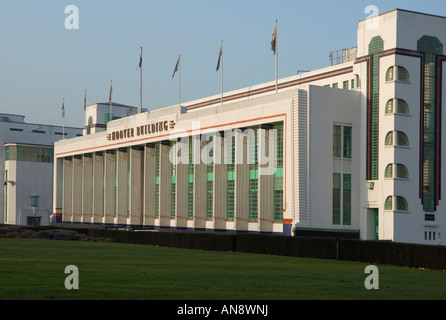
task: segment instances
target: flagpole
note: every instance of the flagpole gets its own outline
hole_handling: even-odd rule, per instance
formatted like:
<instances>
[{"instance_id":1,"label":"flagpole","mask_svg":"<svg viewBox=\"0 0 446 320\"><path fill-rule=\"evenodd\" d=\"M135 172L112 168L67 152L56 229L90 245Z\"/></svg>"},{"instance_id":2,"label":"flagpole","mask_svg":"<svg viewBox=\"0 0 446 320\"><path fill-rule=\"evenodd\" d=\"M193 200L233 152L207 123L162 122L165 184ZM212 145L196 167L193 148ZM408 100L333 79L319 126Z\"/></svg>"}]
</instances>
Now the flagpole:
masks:
<instances>
[{"instance_id":1,"label":"flagpole","mask_svg":"<svg viewBox=\"0 0 446 320\"><path fill-rule=\"evenodd\" d=\"M180 104L181 98L181 66L181 55L179 55L178 62L178 75L179 73L178 80L178 105L180 109L181 107L181 102Z\"/></svg>"},{"instance_id":2,"label":"flagpole","mask_svg":"<svg viewBox=\"0 0 446 320\"><path fill-rule=\"evenodd\" d=\"M278 88L278 41L277 24L277 20L276 18L276 23L275 27L276 31L275 50L275 75L276 81L275 88L277 94Z\"/></svg>"},{"instance_id":3,"label":"flagpole","mask_svg":"<svg viewBox=\"0 0 446 320\"><path fill-rule=\"evenodd\" d=\"M63 139L65 139L65 114L64 102L64 98L63 97L62 111L63 127Z\"/></svg>"},{"instance_id":4,"label":"flagpole","mask_svg":"<svg viewBox=\"0 0 446 320\"><path fill-rule=\"evenodd\" d=\"M139 113L143 112L142 111L142 55L143 49L141 46L141 50L140 67L140 102Z\"/></svg>"},{"instance_id":5,"label":"flagpole","mask_svg":"<svg viewBox=\"0 0 446 320\"><path fill-rule=\"evenodd\" d=\"M223 105L223 39L221 42L221 105Z\"/></svg>"},{"instance_id":6,"label":"flagpole","mask_svg":"<svg viewBox=\"0 0 446 320\"><path fill-rule=\"evenodd\" d=\"M110 111L109 118L109 122L112 121L112 81L111 79L110 92L110 97L109 95L110 108L109 113Z\"/></svg>"}]
</instances>

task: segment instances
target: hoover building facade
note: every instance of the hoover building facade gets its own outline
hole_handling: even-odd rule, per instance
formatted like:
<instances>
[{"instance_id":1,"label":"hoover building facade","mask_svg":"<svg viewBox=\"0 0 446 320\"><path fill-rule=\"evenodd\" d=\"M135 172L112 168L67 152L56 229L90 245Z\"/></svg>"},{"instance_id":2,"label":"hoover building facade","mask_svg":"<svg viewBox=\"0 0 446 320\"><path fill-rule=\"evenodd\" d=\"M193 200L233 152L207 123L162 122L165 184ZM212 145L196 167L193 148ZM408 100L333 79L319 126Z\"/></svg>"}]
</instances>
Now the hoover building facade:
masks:
<instances>
[{"instance_id":1,"label":"hoover building facade","mask_svg":"<svg viewBox=\"0 0 446 320\"><path fill-rule=\"evenodd\" d=\"M54 156L54 196L53 221L61 223L95 224L105 226L143 228L163 228L235 232L260 232L290 235L328 235L367 239L382 239L409 243L446 244L446 210L443 183L445 178L442 131L445 116L442 111L446 80L443 72L446 58L443 47L446 42L446 17L396 9L369 20L359 21L357 47L345 50L342 61L325 68L281 79L262 84L214 96L157 110L133 114L110 122L101 127L86 121L88 127L83 136L56 142Z\"/></svg>"}]
</instances>

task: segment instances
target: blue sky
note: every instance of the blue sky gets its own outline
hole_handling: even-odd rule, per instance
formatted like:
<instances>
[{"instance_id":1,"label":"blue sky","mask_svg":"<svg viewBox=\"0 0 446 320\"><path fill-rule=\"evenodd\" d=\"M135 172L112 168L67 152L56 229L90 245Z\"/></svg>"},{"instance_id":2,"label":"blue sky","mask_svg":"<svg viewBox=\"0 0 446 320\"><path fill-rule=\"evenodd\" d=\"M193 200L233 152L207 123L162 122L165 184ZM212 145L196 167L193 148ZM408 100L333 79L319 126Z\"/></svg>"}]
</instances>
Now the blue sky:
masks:
<instances>
[{"instance_id":1,"label":"blue sky","mask_svg":"<svg viewBox=\"0 0 446 320\"><path fill-rule=\"evenodd\" d=\"M399 8L446 16L446 5L440 0L371 1L353 0L326 1L274 0L187 0L134 0L130 1L104 0L45 0L41 1L23 0L10 1L2 0L0 4L0 112L26 115L26 122L61 125L61 104L64 97L66 113L65 126L83 127L83 93L87 89L87 103L108 102L110 79L113 79L113 102L139 106L139 64L140 47L144 47L143 62L143 107L151 110L178 104L178 80L171 77L177 58L181 53L181 97L184 102L220 93L220 73L215 71L221 39L224 41L224 90L229 91L274 80L274 56L270 48L270 41L276 18L278 22L279 52L279 78L295 75L298 70L312 70L329 66L329 51L355 46L358 21L367 18L365 7L375 5L380 13ZM74 5L79 9L79 30L65 29L65 6Z\"/></svg>"}]
</instances>

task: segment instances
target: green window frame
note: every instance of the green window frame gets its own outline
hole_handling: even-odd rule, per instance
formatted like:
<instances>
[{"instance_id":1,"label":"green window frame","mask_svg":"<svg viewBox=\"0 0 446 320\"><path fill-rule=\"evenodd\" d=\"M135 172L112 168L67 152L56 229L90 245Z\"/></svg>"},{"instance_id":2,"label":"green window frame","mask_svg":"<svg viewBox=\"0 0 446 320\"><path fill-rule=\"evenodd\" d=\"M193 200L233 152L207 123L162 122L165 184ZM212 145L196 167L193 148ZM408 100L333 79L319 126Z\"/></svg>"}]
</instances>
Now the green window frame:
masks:
<instances>
[{"instance_id":1,"label":"green window frame","mask_svg":"<svg viewBox=\"0 0 446 320\"><path fill-rule=\"evenodd\" d=\"M407 136L404 132L398 131L397 132L397 145L400 146L409 146L409 140Z\"/></svg>"},{"instance_id":2,"label":"green window frame","mask_svg":"<svg viewBox=\"0 0 446 320\"><path fill-rule=\"evenodd\" d=\"M385 146L393 146L393 131L389 132L388 132L385 138Z\"/></svg>"},{"instance_id":3,"label":"green window frame","mask_svg":"<svg viewBox=\"0 0 446 320\"><path fill-rule=\"evenodd\" d=\"M404 197L400 196L396 196L396 210L401 211L407 211L409 210L408 206L408 202L407 201Z\"/></svg>"},{"instance_id":4,"label":"green window frame","mask_svg":"<svg viewBox=\"0 0 446 320\"><path fill-rule=\"evenodd\" d=\"M333 128L333 156L336 157L341 157L341 153L342 139L341 134L342 130L342 126L338 125L334 125Z\"/></svg>"},{"instance_id":5,"label":"green window frame","mask_svg":"<svg viewBox=\"0 0 446 320\"><path fill-rule=\"evenodd\" d=\"M397 113L402 114L409 114L409 107L406 101L402 99L397 99Z\"/></svg>"},{"instance_id":6,"label":"green window frame","mask_svg":"<svg viewBox=\"0 0 446 320\"><path fill-rule=\"evenodd\" d=\"M393 164L389 164L386 166L385 173L384 177L387 178L393 178Z\"/></svg>"},{"instance_id":7,"label":"green window frame","mask_svg":"<svg viewBox=\"0 0 446 320\"><path fill-rule=\"evenodd\" d=\"M234 221L235 211L235 152L235 136L231 135L231 136L225 138L226 149L228 156L228 164L226 165L227 169L227 188L226 193L227 191L226 198L226 220L230 221Z\"/></svg>"},{"instance_id":8,"label":"green window frame","mask_svg":"<svg viewBox=\"0 0 446 320\"><path fill-rule=\"evenodd\" d=\"M409 177L409 172L406 166L402 164L397 164L396 167L396 177L400 179L408 179Z\"/></svg>"},{"instance_id":9,"label":"green window frame","mask_svg":"<svg viewBox=\"0 0 446 320\"><path fill-rule=\"evenodd\" d=\"M177 148L176 150L177 143L175 142L171 142L171 152L172 156L171 163L171 201L170 217L171 219L175 219L176 211L176 161L177 153L176 155Z\"/></svg>"},{"instance_id":10,"label":"green window frame","mask_svg":"<svg viewBox=\"0 0 446 320\"><path fill-rule=\"evenodd\" d=\"M393 210L393 198L392 196L388 196L385 201L384 210L389 211Z\"/></svg>"},{"instance_id":11,"label":"green window frame","mask_svg":"<svg viewBox=\"0 0 446 320\"><path fill-rule=\"evenodd\" d=\"M189 139L189 146L188 179L188 191L187 212L187 219L192 220L194 217L194 160L193 162L194 156L194 137L190 136Z\"/></svg>"},{"instance_id":12,"label":"green window frame","mask_svg":"<svg viewBox=\"0 0 446 320\"><path fill-rule=\"evenodd\" d=\"M424 67L424 95L423 108L424 124L422 128L424 134L422 160L423 169L422 174L422 202L424 211L429 212L435 212L438 200L437 195L438 191L437 188L436 165L437 151L435 146L438 133L435 125L437 118L441 115L436 113L436 104L437 96L436 87L440 79L437 79L437 72L438 67L437 58L438 55L443 55L443 45L437 37L423 35L417 42L417 51L424 53Z\"/></svg>"},{"instance_id":13,"label":"green window frame","mask_svg":"<svg viewBox=\"0 0 446 320\"><path fill-rule=\"evenodd\" d=\"M399 66L398 67L398 80L401 81L406 82L410 82L410 78L409 73L406 68Z\"/></svg>"},{"instance_id":14,"label":"green window frame","mask_svg":"<svg viewBox=\"0 0 446 320\"><path fill-rule=\"evenodd\" d=\"M160 150L161 146L158 142L155 146L155 218L159 218L160 210Z\"/></svg>"},{"instance_id":15,"label":"green window frame","mask_svg":"<svg viewBox=\"0 0 446 320\"><path fill-rule=\"evenodd\" d=\"M214 168L213 157L214 153L213 142L214 140L212 135L211 135L206 146L207 150L207 154L212 161L208 161L206 169L207 173L206 178L207 179L206 184L206 220L213 221L213 215L214 207L213 209L214 201L214 194L213 190L214 186Z\"/></svg>"},{"instance_id":16,"label":"green window frame","mask_svg":"<svg viewBox=\"0 0 446 320\"><path fill-rule=\"evenodd\" d=\"M388 81L393 81L394 79L394 68L396 67L392 66L388 68L386 72L386 76L385 80Z\"/></svg>"},{"instance_id":17,"label":"green window frame","mask_svg":"<svg viewBox=\"0 0 446 320\"><path fill-rule=\"evenodd\" d=\"M392 99L390 99L386 104L385 110L385 114L393 114L393 110L394 100Z\"/></svg>"},{"instance_id":18,"label":"green window frame","mask_svg":"<svg viewBox=\"0 0 446 320\"><path fill-rule=\"evenodd\" d=\"M343 225L351 225L351 190L352 190L351 185L351 174L343 174L343 220Z\"/></svg>"},{"instance_id":19,"label":"green window frame","mask_svg":"<svg viewBox=\"0 0 446 320\"><path fill-rule=\"evenodd\" d=\"M353 158L352 157L352 127L348 126L344 126L343 129L343 157L349 159Z\"/></svg>"},{"instance_id":20,"label":"green window frame","mask_svg":"<svg viewBox=\"0 0 446 320\"><path fill-rule=\"evenodd\" d=\"M345 81L343 81L343 89L344 89L348 90L349 88L348 87L349 81L347 80Z\"/></svg>"},{"instance_id":21,"label":"green window frame","mask_svg":"<svg viewBox=\"0 0 446 320\"><path fill-rule=\"evenodd\" d=\"M284 141L283 128L284 128L283 123L278 124L274 124L273 129L275 130L277 138L276 141L276 168L273 179L273 222L283 222L283 206L284 202L283 195L283 163L284 149L283 145Z\"/></svg>"},{"instance_id":22,"label":"green window frame","mask_svg":"<svg viewBox=\"0 0 446 320\"><path fill-rule=\"evenodd\" d=\"M249 199L248 203L249 207L249 221L256 222L258 218L258 132L259 134L258 128L250 128L247 130L252 130L248 135L249 159Z\"/></svg>"},{"instance_id":23,"label":"green window frame","mask_svg":"<svg viewBox=\"0 0 446 320\"><path fill-rule=\"evenodd\" d=\"M339 173L333 173L333 190L332 195L333 193L332 200L332 223L335 225L340 225L341 217L341 174Z\"/></svg>"},{"instance_id":24,"label":"green window frame","mask_svg":"<svg viewBox=\"0 0 446 320\"><path fill-rule=\"evenodd\" d=\"M37 208L38 206L38 196L30 196L30 206L34 208Z\"/></svg>"}]
</instances>

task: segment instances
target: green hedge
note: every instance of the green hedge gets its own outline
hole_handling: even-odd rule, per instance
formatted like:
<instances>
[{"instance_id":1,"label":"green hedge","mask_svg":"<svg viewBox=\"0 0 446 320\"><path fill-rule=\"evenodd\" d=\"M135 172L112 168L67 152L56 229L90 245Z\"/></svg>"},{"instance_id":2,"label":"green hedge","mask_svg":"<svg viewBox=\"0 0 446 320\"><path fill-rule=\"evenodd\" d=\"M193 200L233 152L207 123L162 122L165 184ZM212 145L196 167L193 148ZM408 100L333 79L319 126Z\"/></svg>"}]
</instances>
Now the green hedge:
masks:
<instances>
[{"instance_id":1,"label":"green hedge","mask_svg":"<svg viewBox=\"0 0 446 320\"><path fill-rule=\"evenodd\" d=\"M302 257L307 257L329 259L336 259L336 240L331 238L321 238L297 237L274 235L252 234L237 234L237 252L243 252L258 253L276 255Z\"/></svg>"},{"instance_id":2,"label":"green hedge","mask_svg":"<svg viewBox=\"0 0 446 320\"><path fill-rule=\"evenodd\" d=\"M325 259L334 259L363 262L373 264L382 264L438 270L446 270L446 246L434 246L392 242L388 241L370 241L334 238L298 237L264 234L223 233L218 232L180 231L159 230L155 231L136 231L116 230L97 228L72 228L68 226L62 228L75 231L93 238L109 239L114 242L118 242L192 249L254 253L286 256L320 258ZM55 228L51 227L22 227L26 229L31 229L38 231Z\"/></svg>"},{"instance_id":3,"label":"green hedge","mask_svg":"<svg viewBox=\"0 0 446 320\"><path fill-rule=\"evenodd\" d=\"M350 240L341 240L340 254L339 258L342 260L354 261L358 261L370 263L394 265L407 267L424 268L442 270L446 269L446 246L434 246L403 243L398 243L387 241L372 241Z\"/></svg>"}]
</instances>

